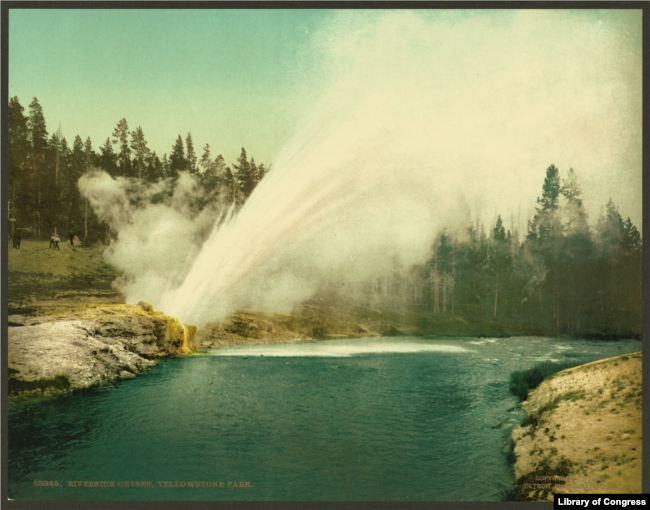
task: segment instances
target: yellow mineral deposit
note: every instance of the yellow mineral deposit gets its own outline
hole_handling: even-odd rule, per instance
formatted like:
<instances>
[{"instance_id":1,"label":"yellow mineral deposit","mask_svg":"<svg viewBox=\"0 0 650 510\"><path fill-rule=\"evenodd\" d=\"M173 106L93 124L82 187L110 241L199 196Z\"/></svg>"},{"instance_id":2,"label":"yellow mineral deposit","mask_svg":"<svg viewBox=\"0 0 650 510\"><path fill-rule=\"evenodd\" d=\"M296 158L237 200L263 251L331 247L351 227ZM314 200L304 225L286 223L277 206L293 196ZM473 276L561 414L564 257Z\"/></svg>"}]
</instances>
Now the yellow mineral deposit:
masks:
<instances>
[{"instance_id":1,"label":"yellow mineral deposit","mask_svg":"<svg viewBox=\"0 0 650 510\"><path fill-rule=\"evenodd\" d=\"M178 345L177 354L185 354L199 349L196 343L196 326L185 325L179 322L178 319L171 317L167 317L167 325L166 340Z\"/></svg>"},{"instance_id":2,"label":"yellow mineral deposit","mask_svg":"<svg viewBox=\"0 0 650 510\"><path fill-rule=\"evenodd\" d=\"M111 327L117 331L124 330L130 330L132 325L139 323L152 325L158 323L153 329L161 333L164 329L164 341L172 344L175 348L175 354L182 355L198 350L197 335L197 330L196 326L182 324L177 318L166 315L160 311L154 311L152 305L141 300L137 305L123 304L91 304L73 307L67 306L52 306L42 309L41 314L58 320L89 320ZM143 323L140 319L145 319ZM165 349L170 353L170 349Z\"/></svg>"},{"instance_id":3,"label":"yellow mineral deposit","mask_svg":"<svg viewBox=\"0 0 650 510\"><path fill-rule=\"evenodd\" d=\"M141 301L138 304L143 310L149 314L162 317L166 322L166 329L165 340L172 343L177 346L177 354L181 355L198 350L198 346L196 340L197 327L195 326L182 324L178 319L165 315L161 312L155 312L151 304Z\"/></svg>"}]
</instances>

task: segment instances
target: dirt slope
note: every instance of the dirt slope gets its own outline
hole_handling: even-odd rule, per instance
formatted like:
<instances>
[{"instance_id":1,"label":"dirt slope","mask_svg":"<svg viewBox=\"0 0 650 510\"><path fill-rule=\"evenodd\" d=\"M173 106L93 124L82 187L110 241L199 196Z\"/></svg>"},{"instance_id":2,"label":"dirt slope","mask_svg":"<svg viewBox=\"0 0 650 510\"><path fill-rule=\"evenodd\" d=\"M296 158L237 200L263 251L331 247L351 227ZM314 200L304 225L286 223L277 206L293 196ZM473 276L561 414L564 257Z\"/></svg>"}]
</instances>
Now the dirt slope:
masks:
<instances>
[{"instance_id":1,"label":"dirt slope","mask_svg":"<svg viewBox=\"0 0 650 510\"><path fill-rule=\"evenodd\" d=\"M530 394L523 406L530 415L521 426L513 431L516 461L517 499L534 500L552 500L555 493L641 493L642 423L642 354L638 352L595 362L565 370L546 380Z\"/></svg>"}]
</instances>

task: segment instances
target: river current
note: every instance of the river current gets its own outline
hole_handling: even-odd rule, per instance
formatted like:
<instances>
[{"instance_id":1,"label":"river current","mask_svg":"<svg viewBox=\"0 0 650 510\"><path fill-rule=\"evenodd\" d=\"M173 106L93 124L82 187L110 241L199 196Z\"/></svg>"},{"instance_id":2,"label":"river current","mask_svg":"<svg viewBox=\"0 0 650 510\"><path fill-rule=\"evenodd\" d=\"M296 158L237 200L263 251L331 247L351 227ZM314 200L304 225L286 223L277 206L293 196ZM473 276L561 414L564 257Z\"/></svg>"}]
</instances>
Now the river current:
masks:
<instances>
[{"instance_id":1,"label":"river current","mask_svg":"<svg viewBox=\"0 0 650 510\"><path fill-rule=\"evenodd\" d=\"M96 500L257 500L498 501L514 482L514 472L505 452L510 432L523 415L508 388L509 374L547 360L587 362L642 349L639 341L602 342L559 338L528 337L495 339L476 338L454 339L388 338L346 339L303 344L232 347L208 351L209 355L163 360L138 378L28 404L9 404L8 492L11 499Z\"/></svg>"}]
</instances>

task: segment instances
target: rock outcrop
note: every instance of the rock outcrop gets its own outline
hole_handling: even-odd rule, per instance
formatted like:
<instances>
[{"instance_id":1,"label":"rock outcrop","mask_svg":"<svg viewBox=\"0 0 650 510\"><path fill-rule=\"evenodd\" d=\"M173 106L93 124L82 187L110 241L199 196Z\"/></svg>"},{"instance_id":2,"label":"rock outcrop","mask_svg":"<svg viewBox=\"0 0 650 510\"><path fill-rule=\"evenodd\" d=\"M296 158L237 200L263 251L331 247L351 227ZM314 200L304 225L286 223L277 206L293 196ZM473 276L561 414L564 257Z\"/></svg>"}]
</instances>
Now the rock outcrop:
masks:
<instances>
[{"instance_id":1,"label":"rock outcrop","mask_svg":"<svg viewBox=\"0 0 650 510\"><path fill-rule=\"evenodd\" d=\"M351 318L330 310L321 309L314 307L304 307L291 314L284 314L249 310L236 312L221 322L211 322L202 325L197 340L201 348L218 348L230 345L257 344L296 343L341 338L348 338L379 335L379 333L372 331L361 326Z\"/></svg>"},{"instance_id":2,"label":"rock outcrop","mask_svg":"<svg viewBox=\"0 0 650 510\"><path fill-rule=\"evenodd\" d=\"M641 492L642 436L642 356L639 352L595 362L562 371L547 379L536 389L529 393L528 399L522 406L528 413L528 417L512 434L515 445L516 500L553 500L553 494L576 493L632 494Z\"/></svg>"},{"instance_id":3,"label":"rock outcrop","mask_svg":"<svg viewBox=\"0 0 650 510\"><path fill-rule=\"evenodd\" d=\"M9 395L49 395L91 386L115 379L132 377L151 366L156 359L186 354L197 350L196 337L196 327L183 325L177 319L155 311L145 302L138 305L89 305L77 307L51 307L37 317L9 316L8 349Z\"/></svg>"}]
</instances>

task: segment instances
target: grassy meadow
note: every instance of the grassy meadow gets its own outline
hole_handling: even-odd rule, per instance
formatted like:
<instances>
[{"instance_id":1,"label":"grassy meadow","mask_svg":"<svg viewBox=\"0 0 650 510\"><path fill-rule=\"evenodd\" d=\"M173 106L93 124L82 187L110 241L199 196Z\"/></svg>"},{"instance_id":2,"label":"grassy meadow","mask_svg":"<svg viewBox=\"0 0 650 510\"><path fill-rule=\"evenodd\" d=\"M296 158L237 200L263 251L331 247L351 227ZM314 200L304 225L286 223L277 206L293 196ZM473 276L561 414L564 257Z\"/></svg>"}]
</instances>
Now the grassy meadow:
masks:
<instances>
[{"instance_id":1,"label":"grassy meadow","mask_svg":"<svg viewBox=\"0 0 650 510\"><path fill-rule=\"evenodd\" d=\"M40 304L54 301L76 303L99 302L120 302L120 294L110 285L120 274L104 261L102 255L104 246L87 246L79 245L73 246L68 242L59 242L60 250L49 248L49 241L22 240L20 250L13 249L10 242L7 256L8 266L8 306L10 315L14 313L29 314Z\"/></svg>"}]
</instances>

